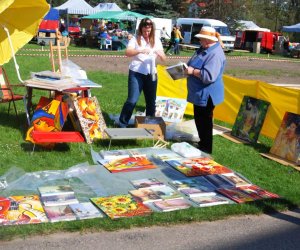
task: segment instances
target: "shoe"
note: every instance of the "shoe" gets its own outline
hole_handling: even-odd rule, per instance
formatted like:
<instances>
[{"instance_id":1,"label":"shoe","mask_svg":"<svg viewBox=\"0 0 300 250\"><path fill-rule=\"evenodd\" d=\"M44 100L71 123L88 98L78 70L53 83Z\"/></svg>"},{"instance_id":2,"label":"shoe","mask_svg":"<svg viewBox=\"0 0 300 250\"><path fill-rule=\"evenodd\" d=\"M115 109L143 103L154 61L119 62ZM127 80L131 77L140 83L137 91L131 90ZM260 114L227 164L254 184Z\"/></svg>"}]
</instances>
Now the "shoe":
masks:
<instances>
[{"instance_id":1,"label":"shoe","mask_svg":"<svg viewBox=\"0 0 300 250\"><path fill-rule=\"evenodd\" d=\"M119 128L126 128L127 126L122 124L118 121L114 121L114 127Z\"/></svg>"}]
</instances>

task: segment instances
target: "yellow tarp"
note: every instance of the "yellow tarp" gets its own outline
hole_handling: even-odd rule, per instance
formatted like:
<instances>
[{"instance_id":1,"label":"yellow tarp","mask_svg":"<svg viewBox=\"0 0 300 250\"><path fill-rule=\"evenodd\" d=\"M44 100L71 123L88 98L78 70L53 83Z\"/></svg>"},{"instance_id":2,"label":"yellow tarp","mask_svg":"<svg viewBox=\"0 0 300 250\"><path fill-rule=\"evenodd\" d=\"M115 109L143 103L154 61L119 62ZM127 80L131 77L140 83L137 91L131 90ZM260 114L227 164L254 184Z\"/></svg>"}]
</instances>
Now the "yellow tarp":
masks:
<instances>
[{"instance_id":1,"label":"yellow tarp","mask_svg":"<svg viewBox=\"0 0 300 250\"><path fill-rule=\"evenodd\" d=\"M283 117L286 111L298 114L300 114L300 89L290 89L288 88L275 86L261 81L240 79L224 75L223 77L225 88L225 101L221 104L217 106L214 112L214 117L219 120L232 124L234 123L244 95L246 95L271 102L261 133L262 134L271 138L275 138ZM171 97L187 99L186 79L172 80L165 70L165 66L158 65L158 86L157 95ZM189 102L185 114L193 115L193 107Z\"/></svg>"}]
</instances>

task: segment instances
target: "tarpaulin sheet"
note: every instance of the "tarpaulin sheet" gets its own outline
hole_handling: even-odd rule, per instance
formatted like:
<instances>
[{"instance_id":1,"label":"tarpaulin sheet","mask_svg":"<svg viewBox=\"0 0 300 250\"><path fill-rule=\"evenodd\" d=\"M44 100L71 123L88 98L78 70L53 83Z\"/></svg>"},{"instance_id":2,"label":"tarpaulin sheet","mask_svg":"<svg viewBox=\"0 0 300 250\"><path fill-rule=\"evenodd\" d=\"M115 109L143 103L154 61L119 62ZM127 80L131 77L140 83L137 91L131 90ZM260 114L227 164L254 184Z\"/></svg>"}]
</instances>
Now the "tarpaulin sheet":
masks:
<instances>
[{"instance_id":1,"label":"tarpaulin sheet","mask_svg":"<svg viewBox=\"0 0 300 250\"><path fill-rule=\"evenodd\" d=\"M216 107L214 113L214 118L232 124L234 123L244 95L249 96L270 102L271 104L267 113L265 121L261 131L261 134L274 139L279 128L285 112L290 112L300 114L300 89L292 89L284 87L275 86L262 81L241 79L228 76L229 75L224 75L223 77L225 89L225 98L224 102ZM178 98L186 98L187 94L186 79L172 80L166 71L164 66L158 64L158 86L157 95ZM185 114L193 115L193 106L189 103L186 109Z\"/></svg>"}]
</instances>

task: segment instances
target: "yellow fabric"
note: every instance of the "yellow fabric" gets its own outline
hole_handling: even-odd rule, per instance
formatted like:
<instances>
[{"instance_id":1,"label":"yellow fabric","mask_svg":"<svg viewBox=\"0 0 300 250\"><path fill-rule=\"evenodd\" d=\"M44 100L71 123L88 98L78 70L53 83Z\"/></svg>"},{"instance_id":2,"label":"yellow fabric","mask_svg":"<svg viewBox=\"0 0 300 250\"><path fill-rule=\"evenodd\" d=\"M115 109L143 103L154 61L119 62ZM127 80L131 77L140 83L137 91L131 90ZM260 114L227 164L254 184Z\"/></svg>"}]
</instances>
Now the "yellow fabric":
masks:
<instances>
[{"instance_id":1,"label":"yellow fabric","mask_svg":"<svg viewBox=\"0 0 300 250\"><path fill-rule=\"evenodd\" d=\"M253 97L267 101L271 103L262 129L261 134L274 139L281 124L281 122L286 111L298 114L300 114L300 89L291 89L272 85L261 81L240 79L224 75L223 77L225 89L225 101L216 107L214 113L214 118L234 125L234 123L244 95ZM158 65L158 83L157 96L163 96L186 99L187 95L186 79L172 80L171 78L165 70L165 66ZM193 115L193 107L189 102L185 114Z\"/></svg>"},{"instance_id":2,"label":"yellow fabric","mask_svg":"<svg viewBox=\"0 0 300 250\"><path fill-rule=\"evenodd\" d=\"M44 16L46 15L50 8L49 4L47 4L46 0L0 0L0 24L5 26L9 31L15 53L22 47L29 42L36 33L37 33L38 27ZM0 66L6 63L12 58L11 50L7 36L7 35L2 26L0 26Z\"/></svg>"}]
</instances>

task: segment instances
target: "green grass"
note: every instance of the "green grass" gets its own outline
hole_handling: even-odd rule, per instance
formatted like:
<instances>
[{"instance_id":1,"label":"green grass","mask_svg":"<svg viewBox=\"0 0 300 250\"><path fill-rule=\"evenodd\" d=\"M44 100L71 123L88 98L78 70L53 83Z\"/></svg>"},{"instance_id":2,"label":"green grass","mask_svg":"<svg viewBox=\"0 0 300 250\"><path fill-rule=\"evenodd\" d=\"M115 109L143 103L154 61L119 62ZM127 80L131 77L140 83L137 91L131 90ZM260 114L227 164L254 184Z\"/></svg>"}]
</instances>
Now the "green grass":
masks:
<instances>
[{"instance_id":1,"label":"green grass","mask_svg":"<svg viewBox=\"0 0 300 250\"><path fill-rule=\"evenodd\" d=\"M260 156L259 152L268 152L272 143L270 139L260 136L258 144L250 145L236 144L219 136L215 136L213 157L218 162L240 173L254 183L270 191L280 195L282 199L259 201L241 205L237 204L204 208L194 208L166 213L155 213L148 217L143 217L117 220L113 221L108 218L69 222L49 223L44 224L0 227L0 240L6 240L17 237L25 237L31 235L43 235L58 232L67 231L72 232L77 231L81 232L105 230L110 231L135 227L142 227L156 225L169 225L199 221L210 221L227 218L234 215L257 214L274 212L296 207L300 205L300 183L299 172L290 167L286 167ZM86 161L93 165L90 153L90 146L86 144L75 144L59 145L52 150L37 148L32 154L32 144L25 142L24 137L26 130L24 108L22 102L18 102L17 106L20 116L20 122L17 121L13 111L8 117L6 104L0 105L0 127L1 137L0 152L1 156L0 167L0 176L7 172L11 167L16 166L27 172L50 170L62 170ZM121 73L98 72L87 72L90 79L103 85L102 89L93 89L91 93L97 97L108 126L113 126L108 117L109 113L119 113L127 94L127 76ZM29 78L30 71L40 71L50 69L49 57L30 57L18 56L17 60L20 66L21 74L24 79ZM112 148L141 147L151 146L151 142L143 141L127 141L114 144ZM5 67L12 82L17 82L16 75L11 61ZM95 152L108 147L108 140L93 144ZM36 103L41 95L47 95L46 92L36 90L34 99ZM139 111L144 111L144 100L142 97L137 106ZM19 93L24 93L24 89L19 89ZM222 125L228 125L221 122L216 122Z\"/></svg>"}]
</instances>

